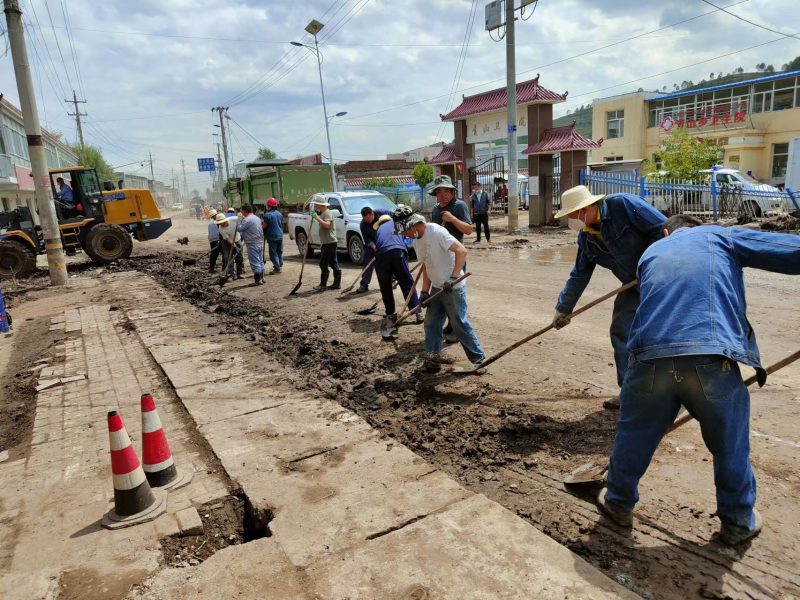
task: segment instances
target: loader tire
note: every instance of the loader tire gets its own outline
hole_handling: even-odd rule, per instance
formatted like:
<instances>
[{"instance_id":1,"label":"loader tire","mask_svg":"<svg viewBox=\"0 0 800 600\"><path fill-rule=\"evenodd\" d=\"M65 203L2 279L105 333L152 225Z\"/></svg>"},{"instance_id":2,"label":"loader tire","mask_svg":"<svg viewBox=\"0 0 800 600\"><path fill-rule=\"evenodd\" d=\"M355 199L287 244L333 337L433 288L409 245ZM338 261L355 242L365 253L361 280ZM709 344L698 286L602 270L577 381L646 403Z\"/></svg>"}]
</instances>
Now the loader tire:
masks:
<instances>
[{"instance_id":1,"label":"loader tire","mask_svg":"<svg viewBox=\"0 0 800 600\"><path fill-rule=\"evenodd\" d=\"M22 279L28 278L36 272L36 256L32 250L21 243L10 239L0 240L0 279L9 279L13 278Z\"/></svg>"},{"instance_id":2,"label":"loader tire","mask_svg":"<svg viewBox=\"0 0 800 600\"><path fill-rule=\"evenodd\" d=\"M102 223L92 227L87 235L84 249L95 264L106 265L116 260L130 256L133 248L133 242L130 234L120 226L110 223Z\"/></svg>"}]
</instances>

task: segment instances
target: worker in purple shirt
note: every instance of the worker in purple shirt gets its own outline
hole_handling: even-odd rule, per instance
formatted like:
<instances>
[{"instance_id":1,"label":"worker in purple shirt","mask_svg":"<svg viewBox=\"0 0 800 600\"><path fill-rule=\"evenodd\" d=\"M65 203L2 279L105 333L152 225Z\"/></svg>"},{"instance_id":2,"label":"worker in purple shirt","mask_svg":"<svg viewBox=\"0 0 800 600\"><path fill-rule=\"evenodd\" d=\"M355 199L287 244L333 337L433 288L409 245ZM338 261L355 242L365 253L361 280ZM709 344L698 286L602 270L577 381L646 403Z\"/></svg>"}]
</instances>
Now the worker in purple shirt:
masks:
<instances>
[{"instance_id":1,"label":"worker in purple shirt","mask_svg":"<svg viewBox=\"0 0 800 600\"><path fill-rule=\"evenodd\" d=\"M362 220L360 224L360 229L364 246L364 255L363 264L367 265L375 256L377 232L373 226L375 219L378 218L371 207L367 206L361 209ZM368 291L374 269L374 265L366 269L363 274L360 285L355 293L364 293ZM388 211L381 211L382 213L389 214Z\"/></svg>"}]
</instances>

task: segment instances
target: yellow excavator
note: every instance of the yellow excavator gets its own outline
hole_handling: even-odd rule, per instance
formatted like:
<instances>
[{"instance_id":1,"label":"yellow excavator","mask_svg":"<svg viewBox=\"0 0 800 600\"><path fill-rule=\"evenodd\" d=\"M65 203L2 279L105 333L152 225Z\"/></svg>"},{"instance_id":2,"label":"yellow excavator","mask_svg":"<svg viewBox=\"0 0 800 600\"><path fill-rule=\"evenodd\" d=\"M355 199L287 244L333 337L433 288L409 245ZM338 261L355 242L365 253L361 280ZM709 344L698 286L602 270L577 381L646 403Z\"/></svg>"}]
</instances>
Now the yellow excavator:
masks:
<instances>
[{"instance_id":1,"label":"yellow excavator","mask_svg":"<svg viewBox=\"0 0 800 600\"><path fill-rule=\"evenodd\" d=\"M171 227L171 219L162 217L150 191L146 189L116 189L113 182L107 180L101 189L96 170L77 166L60 169L49 169L50 181L54 197L62 244L67 256L83 251L96 263L103 265L130 256L133 248L133 237L142 242L157 238ZM0 212L0 278L27 278L36 271L36 255L45 253L41 226L35 225L29 207L20 206L11 211ZM70 179L72 199L67 202L56 186L56 175L59 179L66 174Z\"/></svg>"}]
</instances>

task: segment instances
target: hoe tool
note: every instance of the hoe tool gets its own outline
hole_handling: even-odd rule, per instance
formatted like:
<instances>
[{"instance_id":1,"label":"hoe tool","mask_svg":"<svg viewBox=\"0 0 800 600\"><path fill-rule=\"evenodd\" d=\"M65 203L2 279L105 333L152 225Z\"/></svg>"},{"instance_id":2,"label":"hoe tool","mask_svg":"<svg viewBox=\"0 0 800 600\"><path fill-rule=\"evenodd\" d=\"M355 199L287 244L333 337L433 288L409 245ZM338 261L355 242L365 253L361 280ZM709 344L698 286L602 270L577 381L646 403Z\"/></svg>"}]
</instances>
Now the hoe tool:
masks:
<instances>
[{"instance_id":1,"label":"hoe tool","mask_svg":"<svg viewBox=\"0 0 800 600\"><path fill-rule=\"evenodd\" d=\"M366 271L372 266L375 261L374 257L362 270L358 276L351 285L341 291L342 294L350 292Z\"/></svg>"}]
</instances>

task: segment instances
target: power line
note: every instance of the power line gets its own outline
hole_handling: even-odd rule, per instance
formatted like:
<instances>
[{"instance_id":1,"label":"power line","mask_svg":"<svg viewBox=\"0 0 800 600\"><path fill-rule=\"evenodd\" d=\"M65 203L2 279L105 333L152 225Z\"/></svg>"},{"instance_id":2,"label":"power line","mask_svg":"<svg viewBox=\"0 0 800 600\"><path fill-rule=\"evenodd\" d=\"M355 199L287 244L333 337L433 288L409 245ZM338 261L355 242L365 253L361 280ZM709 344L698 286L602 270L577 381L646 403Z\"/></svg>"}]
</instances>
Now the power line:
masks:
<instances>
[{"instance_id":1,"label":"power line","mask_svg":"<svg viewBox=\"0 0 800 600\"><path fill-rule=\"evenodd\" d=\"M79 66L74 41L74 36L72 33L71 23L66 9L65 0L61 0L62 14L63 14L67 32L74 65L79 86L82 96L86 98L82 77Z\"/></svg>"},{"instance_id":2,"label":"power line","mask_svg":"<svg viewBox=\"0 0 800 600\"><path fill-rule=\"evenodd\" d=\"M46 9L53 31L53 37L55 38L58 51L61 58L62 64L64 67L64 72L70 86L72 87L66 63L64 59L63 54L60 47L60 43L56 34L54 24L50 10L48 0L44 0L45 5ZM31 1L31 5L33 4L32 0Z\"/></svg>"},{"instance_id":3,"label":"power line","mask_svg":"<svg viewBox=\"0 0 800 600\"><path fill-rule=\"evenodd\" d=\"M784 36L790 38L799 39L796 34L789 35L765 26L759 24L744 18L729 11L724 8L717 6L708 0L701 0L705 3L713 7L718 10L749 24L764 30Z\"/></svg>"},{"instance_id":4,"label":"power line","mask_svg":"<svg viewBox=\"0 0 800 600\"><path fill-rule=\"evenodd\" d=\"M33 2L31 0L30 5L31 9L37 24L38 29L41 33L41 42L45 47L48 56L53 69L55 79L61 89L62 96L65 96L66 94L60 80L57 76L58 71L55 68L55 63L50 52L49 46L47 43L38 18Z\"/></svg>"}]
</instances>

